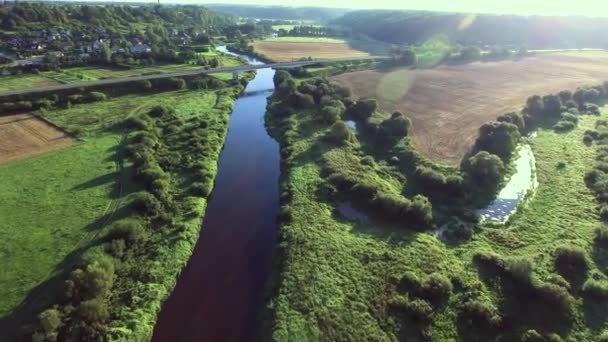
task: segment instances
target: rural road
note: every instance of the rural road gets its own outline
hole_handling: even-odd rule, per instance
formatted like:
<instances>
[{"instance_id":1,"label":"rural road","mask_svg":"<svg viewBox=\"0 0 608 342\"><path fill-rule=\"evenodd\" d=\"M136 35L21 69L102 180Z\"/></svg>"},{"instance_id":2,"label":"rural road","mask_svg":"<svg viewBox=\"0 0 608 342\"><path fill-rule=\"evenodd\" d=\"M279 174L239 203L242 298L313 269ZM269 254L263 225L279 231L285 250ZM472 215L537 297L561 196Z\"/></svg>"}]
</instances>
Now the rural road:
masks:
<instances>
[{"instance_id":1,"label":"rural road","mask_svg":"<svg viewBox=\"0 0 608 342\"><path fill-rule=\"evenodd\" d=\"M182 72L160 74L136 76L121 78L82 82L53 86L43 87L31 89L31 88L6 91L0 93L0 97L16 95L22 95L40 93L59 90L73 89L83 87L87 87L101 85L119 84L125 82L161 79L175 77L191 76L209 74L242 72L251 71L259 69L271 68L275 69L299 67L304 66L327 62L341 62L365 59L379 59L387 57L372 56L365 58L357 58L339 59L323 60L303 61L275 63L259 65L247 65L232 67L224 67L208 69L204 69Z\"/></svg>"}]
</instances>

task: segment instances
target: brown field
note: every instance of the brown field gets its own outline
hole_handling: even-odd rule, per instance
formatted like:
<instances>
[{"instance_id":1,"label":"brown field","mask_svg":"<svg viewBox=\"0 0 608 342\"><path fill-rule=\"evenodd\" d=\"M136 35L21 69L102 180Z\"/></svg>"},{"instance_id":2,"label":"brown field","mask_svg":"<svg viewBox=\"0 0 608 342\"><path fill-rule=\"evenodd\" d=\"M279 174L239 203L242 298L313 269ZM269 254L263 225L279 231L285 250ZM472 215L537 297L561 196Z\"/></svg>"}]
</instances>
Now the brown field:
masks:
<instances>
[{"instance_id":1,"label":"brown field","mask_svg":"<svg viewBox=\"0 0 608 342\"><path fill-rule=\"evenodd\" d=\"M63 132L41 120L29 114L20 114L8 116L0 116L0 163L12 161L47 152L58 150L66 147L72 144L73 140Z\"/></svg>"},{"instance_id":2,"label":"brown field","mask_svg":"<svg viewBox=\"0 0 608 342\"><path fill-rule=\"evenodd\" d=\"M253 43L255 51L264 55L278 62L282 62L295 60L306 57L310 57L318 59L349 58L368 57L369 53L351 48L347 43L334 43L312 42L284 42L262 41L257 41Z\"/></svg>"},{"instance_id":3,"label":"brown field","mask_svg":"<svg viewBox=\"0 0 608 342\"><path fill-rule=\"evenodd\" d=\"M433 69L417 70L407 70L403 69L390 72L366 71L343 74L334 78L340 82L351 87L355 95L361 97L374 97L378 99L380 108L385 112L401 111L411 118L413 125L413 143L418 150L433 160L454 164L459 163L475 141L478 128L485 122L492 120L503 113L521 110L528 97L535 94L544 95L585 85L592 85L608 80L608 52L600 56L581 52L577 54L546 54L526 58L519 61L508 61L485 63L474 63L456 66L441 66Z\"/></svg>"}]
</instances>

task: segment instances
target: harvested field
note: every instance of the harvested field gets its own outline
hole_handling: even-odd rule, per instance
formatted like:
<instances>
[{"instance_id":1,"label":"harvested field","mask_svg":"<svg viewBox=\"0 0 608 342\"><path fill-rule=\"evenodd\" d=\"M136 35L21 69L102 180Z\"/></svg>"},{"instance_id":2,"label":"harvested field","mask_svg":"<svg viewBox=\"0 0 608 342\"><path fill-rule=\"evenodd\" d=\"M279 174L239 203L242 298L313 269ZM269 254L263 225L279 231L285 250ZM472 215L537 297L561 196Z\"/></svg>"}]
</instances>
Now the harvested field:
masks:
<instances>
[{"instance_id":1,"label":"harvested field","mask_svg":"<svg viewBox=\"0 0 608 342\"><path fill-rule=\"evenodd\" d=\"M257 41L253 43L254 50L278 62L290 61L299 59L305 57L319 58L323 59L342 58L349 58L366 57L371 55L364 51L353 49L348 43L344 42L329 41L325 42L309 42L303 41L299 42L267 40L265 41Z\"/></svg>"},{"instance_id":2,"label":"harvested field","mask_svg":"<svg viewBox=\"0 0 608 342\"><path fill-rule=\"evenodd\" d=\"M29 114L17 114L19 115L3 116L0 117L0 163L8 162L51 151L62 149L72 144L73 140L62 131L50 125L44 121Z\"/></svg>"},{"instance_id":3,"label":"harvested field","mask_svg":"<svg viewBox=\"0 0 608 342\"><path fill-rule=\"evenodd\" d=\"M444 65L433 69L417 70L398 70L390 72L366 71L343 74L334 78L340 82L352 88L355 95L361 97L375 97L383 111L390 112L397 110L407 114L411 118L413 125L413 142L417 149L433 160L454 164L459 163L475 141L478 129L483 123L495 118L503 113L520 110L529 96L537 94L544 95L585 85L591 85L608 80L608 53L604 53L603 59L597 52L588 53L545 54L516 61L507 61L448 66Z\"/></svg>"}]
</instances>

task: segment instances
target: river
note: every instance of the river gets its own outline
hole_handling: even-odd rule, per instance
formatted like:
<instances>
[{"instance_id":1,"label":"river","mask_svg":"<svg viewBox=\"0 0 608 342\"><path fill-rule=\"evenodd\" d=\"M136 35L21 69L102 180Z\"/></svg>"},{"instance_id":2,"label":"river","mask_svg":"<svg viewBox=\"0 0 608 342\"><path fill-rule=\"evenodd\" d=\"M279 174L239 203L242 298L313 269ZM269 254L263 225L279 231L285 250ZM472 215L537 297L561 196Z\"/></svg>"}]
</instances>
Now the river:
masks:
<instances>
[{"instance_id":1,"label":"river","mask_svg":"<svg viewBox=\"0 0 608 342\"><path fill-rule=\"evenodd\" d=\"M213 191L209 200L199 239L187 265L180 274L174 291L163 305L154 332L153 341L250 341L256 333L258 316L264 304L264 289L270 275L277 228L276 218L279 210L279 192L280 158L278 143L268 135L264 123L267 100L274 90L272 69L261 69L248 85L240 98L236 100L230 118L228 134L218 162L218 170ZM264 64L258 60L246 57L250 64ZM228 53L224 47L219 47L220 51Z\"/></svg>"}]
</instances>

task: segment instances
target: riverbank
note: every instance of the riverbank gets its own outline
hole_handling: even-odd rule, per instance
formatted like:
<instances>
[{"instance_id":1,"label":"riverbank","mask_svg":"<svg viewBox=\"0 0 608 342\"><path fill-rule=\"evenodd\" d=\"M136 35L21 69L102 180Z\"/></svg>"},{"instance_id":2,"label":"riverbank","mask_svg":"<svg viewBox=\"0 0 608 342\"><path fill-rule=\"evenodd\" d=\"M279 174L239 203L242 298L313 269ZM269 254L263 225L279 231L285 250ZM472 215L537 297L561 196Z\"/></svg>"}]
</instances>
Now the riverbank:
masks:
<instances>
[{"instance_id":1,"label":"riverbank","mask_svg":"<svg viewBox=\"0 0 608 342\"><path fill-rule=\"evenodd\" d=\"M7 241L18 250L11 251L11 257L3 258L5 271L3 284L15 284L4 286L1 327L2 337L14 341L20 335L31 335L34 330L47 336L69 333L80 339L102 336L109 339L145 340L150 338L160 304L173 288L176 277L190 256L197 238L208 195L202 188L194 192L193 180L212 186L217 162L228 127L229 116L233 103L244 87L237 83L219 90L184 90L145 96L122 96L91 104L75 105L71 108L45 111L41 115L58 126L78 131L82 139L65 150L3 165L0 169L6 179L11 179L27 170L29 186L24 190L22 181L8 182L2 192L6 199L0 207L7 221L0 226L12 239ZM90 292L88 283L77 277L83 272L103 284L102 292ZM45 317L58 316L58 326L54 322L43 331L35 321L37 315L44 311ZM141 156L158 166L160 171L138 170ZM157 105L167 108L167 116L160 119L150 112ZM30 207L23 203L44 207L44 215L31 216ZM149 142L156 147L141 154L132 153ZM88 309L93 317L78 313ZM149 183L150 179L158 176L160 181ZM246 83L252 77L247 74L242 81ZM66 299L59 295L66 292L71 294ZM44 245L57 246L50 251Z\"/></svg>"}]
</instances>

